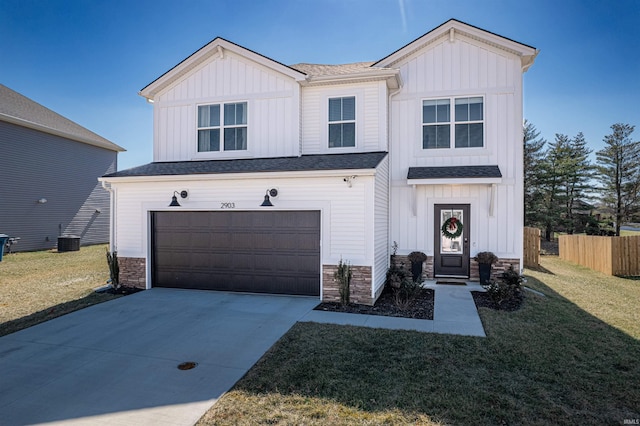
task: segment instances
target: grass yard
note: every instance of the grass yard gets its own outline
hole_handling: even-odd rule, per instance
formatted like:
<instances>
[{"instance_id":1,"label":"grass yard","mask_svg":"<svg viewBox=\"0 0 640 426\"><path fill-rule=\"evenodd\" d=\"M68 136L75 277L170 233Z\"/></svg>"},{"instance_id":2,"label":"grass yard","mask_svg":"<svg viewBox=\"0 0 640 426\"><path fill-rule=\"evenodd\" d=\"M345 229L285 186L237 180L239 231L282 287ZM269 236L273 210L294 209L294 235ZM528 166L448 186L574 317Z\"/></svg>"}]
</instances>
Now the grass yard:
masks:
<instances>
[{"instance_id":1,"label":"grass yard","mask_svg":"<svg viewBox=\"0 0 640 426\"><path fill-rule=\"evenodd\" d=\"M529 295L522 309L514 313L496 312L481 307L480 312L488 337L480 338L302 323L298 324L277 343L244 378L201 419L199 424L303 424L312 425L343 424L525 424L530 425L623 424L626 418L636 423L640 416L640 309L640 281L611 277L560 261L557 257L544 257L540 271L527 271L529 286L544 293L547 297Z\"/></svg>"},{"instance_id":2,"label":"grass yard","mask_svg":"<svg viewBox=\"0 0 640 426\"><path fill-rule=\"evenodd\" d=\"M117 296L106 294L96 294L92 290L105 284L110 275L106 260L106 245L93 246L82 247L80 251L60 253L55 251L25 252L5 254L0 266L0 336L8 334L91 305L112 299Z\"/></svg>"}]
</instances>

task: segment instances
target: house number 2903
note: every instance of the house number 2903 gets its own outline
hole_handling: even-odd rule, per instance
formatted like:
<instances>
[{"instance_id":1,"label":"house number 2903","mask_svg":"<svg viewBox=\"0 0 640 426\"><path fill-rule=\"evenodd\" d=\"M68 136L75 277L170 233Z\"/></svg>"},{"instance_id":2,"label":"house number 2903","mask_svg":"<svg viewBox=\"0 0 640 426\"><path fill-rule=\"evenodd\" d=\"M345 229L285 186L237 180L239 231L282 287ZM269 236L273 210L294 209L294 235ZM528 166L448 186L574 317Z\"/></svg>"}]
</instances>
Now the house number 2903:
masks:
<instances>
[{"instance_id":1,"label":"house number 2903","mask_svg":"<svg viewBox=\"0 0 640 426\"><path fill-rule=\"evenodd\" d=\"M231 202L222 202L221 205L221 209L231 209L235 208L235 203Z\"/></svg>"}]
</instances>

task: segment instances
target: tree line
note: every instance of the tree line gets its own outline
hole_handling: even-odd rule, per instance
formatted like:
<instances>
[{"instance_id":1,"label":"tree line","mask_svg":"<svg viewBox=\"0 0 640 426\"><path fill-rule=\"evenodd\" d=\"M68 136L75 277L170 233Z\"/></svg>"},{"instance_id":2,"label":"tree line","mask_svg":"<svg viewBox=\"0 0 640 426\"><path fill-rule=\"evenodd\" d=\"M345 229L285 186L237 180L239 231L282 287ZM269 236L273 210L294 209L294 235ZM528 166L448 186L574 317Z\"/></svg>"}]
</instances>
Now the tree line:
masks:
<instances>
[{"instance_id":1,"label":"tree line","mask_svg":"<svg viewBox=\"0 0 640 426\"><path fill-rule=\"evenodd\" d=\"M596 159L595 164L591 159L591 150L581 132L573 137L557 133L553 142L547 142L540 134L532 123L524 121L524 197L525 225L542 229L546 240L552 240L554 232L581 233L596 235L620 235L620 226L626 222L640 221L640 141L633 141L632 136L635 126L618 123L611 126L611 134L604 137L605 147L595 153Z\"/></svg>"}]
</instances>

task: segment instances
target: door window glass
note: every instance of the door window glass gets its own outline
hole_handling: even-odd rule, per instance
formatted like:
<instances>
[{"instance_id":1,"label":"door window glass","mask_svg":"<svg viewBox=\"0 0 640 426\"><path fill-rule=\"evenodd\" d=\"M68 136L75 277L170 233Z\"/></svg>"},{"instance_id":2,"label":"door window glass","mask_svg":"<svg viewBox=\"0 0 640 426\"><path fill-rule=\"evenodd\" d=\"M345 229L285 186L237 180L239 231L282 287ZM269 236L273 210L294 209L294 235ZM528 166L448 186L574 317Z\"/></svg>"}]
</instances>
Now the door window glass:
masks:
<instances>
[{"instance_id":1,"label":"door window glass","mask_svg":"<svg viewBox=\"0 0 640 426\"><path fill-rule=\"evenodd\" d=\"M441 209L440 228L441 229L449 219L455 218L455 220L451 220L448 224L448 229L450 233L456 233L457 227L464 223L463 211L459 209ZM440 254L455 254L459 255L463 254L463 232L458 237L451 239L443 234L441 230L441 235Z\"/></svg>"}]
</instances>

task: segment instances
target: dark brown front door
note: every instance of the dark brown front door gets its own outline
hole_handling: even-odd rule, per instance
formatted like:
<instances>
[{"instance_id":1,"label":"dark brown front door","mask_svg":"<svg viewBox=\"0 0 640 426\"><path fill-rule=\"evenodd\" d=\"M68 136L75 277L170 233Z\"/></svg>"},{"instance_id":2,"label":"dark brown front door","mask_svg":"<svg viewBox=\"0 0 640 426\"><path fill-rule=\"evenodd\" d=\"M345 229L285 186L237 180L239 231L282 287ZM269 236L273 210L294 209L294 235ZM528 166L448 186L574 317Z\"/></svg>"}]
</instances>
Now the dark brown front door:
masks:
<instances>
[{"instance_id":1,"label":"dark brown front door","mask_svg":"<svg viewBox=\"0 0 640 426\"><path fill-rule=\"evenodd\" d=\"M151 213L152 229L152 286L165 287L319 296L320 292L320 211L186 211L174 212L164 211Z\"/></svg>"},{"instance_id":2,"label":"dark brown front door","mask_svg":"<svg viewBox=\"0 0 640 426\"><path fill-rule=\"evenodd\" d=\"M468 278L470 258L469 251L469 242L470 206L467 204L439 204L435 205L434 222L434 273L436 277L461 277ZM450 222L456 222L456 226L462 225L462 233L458 236L454 238L450 238L444 235L442 231L443 226L448 219ZM454 232L455 228L451 228L449 232Z\"/></svg>"}]
</instances>

